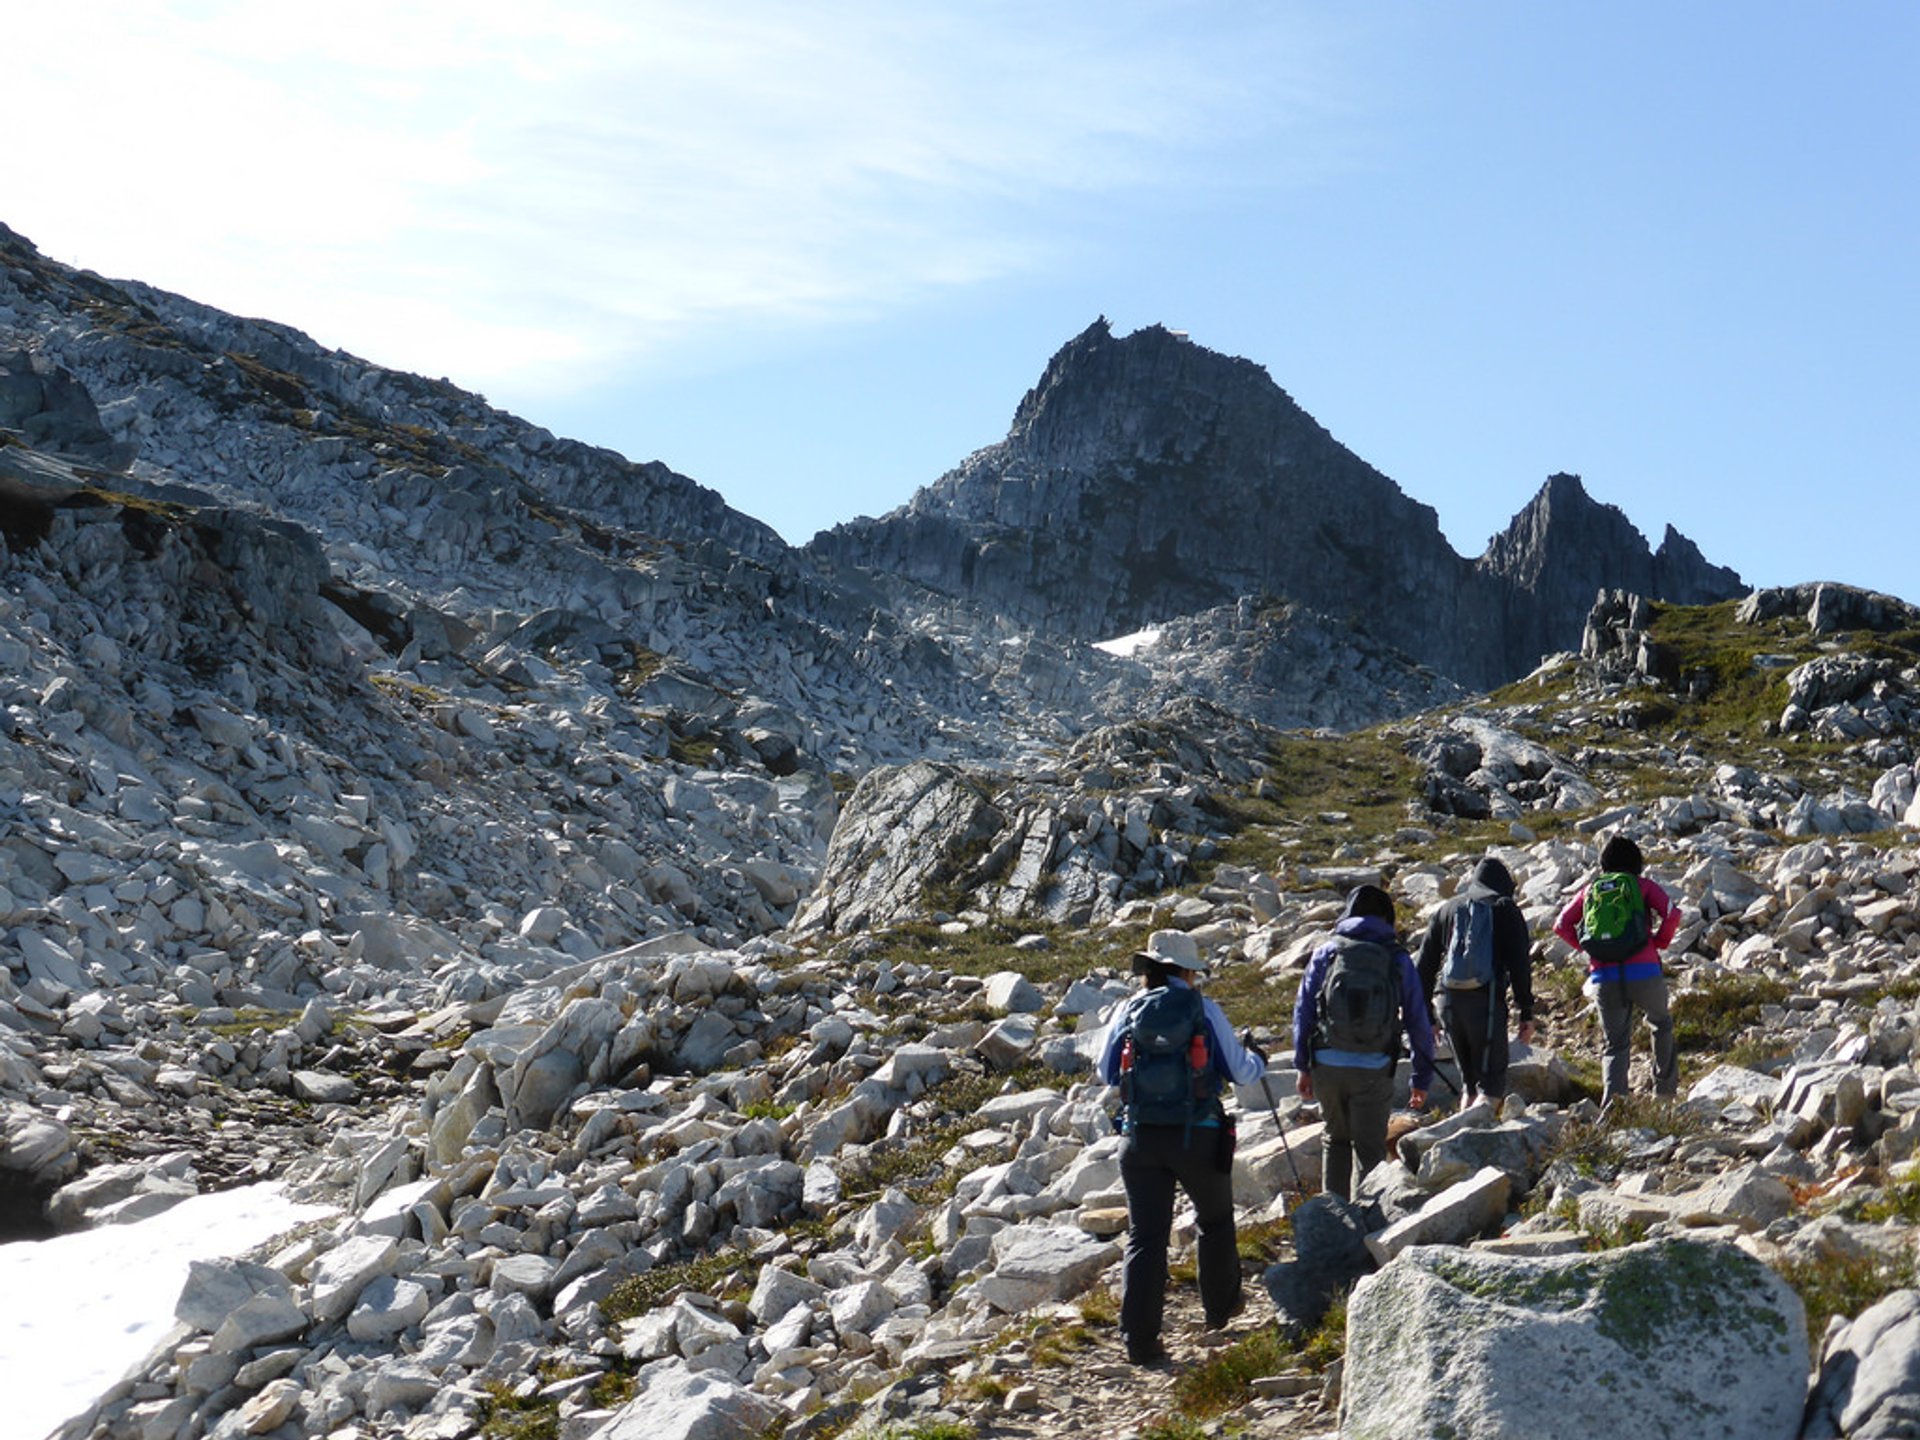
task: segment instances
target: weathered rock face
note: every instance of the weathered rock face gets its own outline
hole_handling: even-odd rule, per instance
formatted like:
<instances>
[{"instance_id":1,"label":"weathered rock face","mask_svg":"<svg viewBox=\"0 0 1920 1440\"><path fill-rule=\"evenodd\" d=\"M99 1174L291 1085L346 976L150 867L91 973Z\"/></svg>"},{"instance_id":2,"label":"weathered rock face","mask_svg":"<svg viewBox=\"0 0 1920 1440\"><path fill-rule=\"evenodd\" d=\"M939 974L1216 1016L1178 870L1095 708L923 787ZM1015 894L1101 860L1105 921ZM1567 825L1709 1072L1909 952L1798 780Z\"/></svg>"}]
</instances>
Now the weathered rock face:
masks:
<instances>
[{"instance_id":1,"label":"weathered rock face","mask_svg":"<svg viewBox=\"0 0 1920 1440\"><path fill-rule=\"evenodd\" d=\"M1915 1394L1920 1385L1920 1292L1905 1288L1885 1297L1852 1320L1834 1327L1825 1338L1816 1384L1810 1399L1801 1440L1890 1440L1912 1431Z\"/></svg>"},{"instance_id":2,"label":"weathered rock face","mask_svg":"<svg viewBox=\"0 0 1920 1440\"><path fill-rule=\"evenodd\" d=\"M1102 320L1062 348L1020 405L1007 440L979 452L887 518L839 526L814 540L811 549L836 561L912 580L1053 632L1093 641L1251 596L1286 597L1328 614L1358 617L1389 639L1456 626L1470 567L1447 546L1434 514L1338 443L1252 363L1211 352L1157 326L1117 340Z\"/></svg>"},{"instance_id":3,"label":"weathered rock face","mask_svg":"<svg viewBox=\"0 0 1920 1440\"><path fill-rule=\"evenodd\" d=\"M871 772L850 797L832 840L815 898L794 920L801 931L825 927L848 933L923 914L946 894L963 895L973 908L1009 916L1028 915L1076 925L1107 920L1128 902L1151 896L1188 877L1195 849L1206 845L1212 789L1244 783L1258 772L1261 743L1258 731L1215 707L1189 699L1175 703L1161 722L1101 728L1074 745L1065 763L1042 778L980 772L925 761Z\"/></svg>"},{"instance_id":4,"label":"weathered rock face","mask_svg":"<svg viewBox=\"0 0 1920 1440\"><path fill-rule=\"evenodd\" d=\"M1728 1244L1659 1240L1593 1256L1520 1259L1435 1247L1415 1247L1357 1286L1348 1307L1349 1342L1340 1434L1360 1440L1451 1434L1534 1440L1584 1439L1599 1429L1634 1440L1792 1440L1800 1431L1808 1348L1801 1302L1783 1280L1746 1253Z\"/></svg>"},{"instance_id":5,"label":"weathered rock face","mask_svg":"<svg viewBox=\"0 0 1920 1440\"><path fill-rule=\"evenodd\" d=\"M1573 647L1596 589L1622 585L1659 598L1693 602L1738 594L1738 576L1706 563L1692 544L1670 529L1657 554L1618 510L1591 502L1575 476L1554 476L1477 563L1457 556L1440 532L1435 513L1338 443L1253 363L1217 354L1157 326L1117 340L1103 319L1062 349L1020 405L1007 440L986 448L886 517L843 525L816 537L809 550L833 562L930 588L1051 633L1095 641L1249 597L1279 597L1337 617L1470 685L1485 686L1526 672L1544 652Z\"/></svg>"},{"instance_id":6,"label":"weathered rock face","mask_svg":"<svg viewBox=\"0 0 1920 1440\"><path fill-rule=\"evenodd\" d=\"M1499 636L1509 675L1521 673L1542 655L1575 647L1597 592L1614 588L1676 604L1703 604L1739 596L1745 588L1735 571L1708 563L1695 544L1668 526L1659 549L1653 550L1620 509L1592 500L1576 475L1555 474L1489 547L1474 568L1501 593Z\"/></svg>"},{"instance_id":7,"label":"weathered rock face","mask_svg":"<svg viewBox=\"0 0 1920 1440\"><path fill-rule=\"evenodd\" d=\"M74 377L52 361L25 351L0 353L0 430L14 431L32 445L114 468L124 468L132 459L133 447L114 441L102 425L91 395Z\"/></svg>"}]
</instances>

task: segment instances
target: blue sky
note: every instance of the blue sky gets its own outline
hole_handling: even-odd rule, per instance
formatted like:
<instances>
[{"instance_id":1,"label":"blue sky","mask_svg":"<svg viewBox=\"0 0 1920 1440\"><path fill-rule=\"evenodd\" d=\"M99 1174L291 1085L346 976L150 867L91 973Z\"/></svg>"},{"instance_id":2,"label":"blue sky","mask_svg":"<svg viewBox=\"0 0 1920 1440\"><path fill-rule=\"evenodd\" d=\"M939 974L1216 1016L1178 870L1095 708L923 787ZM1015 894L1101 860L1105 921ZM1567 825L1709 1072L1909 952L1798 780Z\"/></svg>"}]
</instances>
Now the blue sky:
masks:
<instances>
[{"instance_id":1,"label":"blue sky","mask_svg":"<svg viewBox=\"0 0 1920 1440\"><path fill-rule=\"evenodd\" d=\"M1645 3L1085 3L575 3L348 0L318 12L252 4L72 0L9 19L12 110L47 118L0 160L4 219L54 258L286 323L371 360L450 379L551 430L673 465L798 542L839 520L889 510L1005 428L1051 353L1102 313L1123 333L1158 321L1258 364L1341 440L1430 506L1457 549L1474 555L1553 471L1572 470L1656 541L1668 522L1759 585L1831 577L1920 598L1912 459L1920 364L1920 8L1884 0L1821 7L1764 0Z\"/></svg>"}]
</instances>

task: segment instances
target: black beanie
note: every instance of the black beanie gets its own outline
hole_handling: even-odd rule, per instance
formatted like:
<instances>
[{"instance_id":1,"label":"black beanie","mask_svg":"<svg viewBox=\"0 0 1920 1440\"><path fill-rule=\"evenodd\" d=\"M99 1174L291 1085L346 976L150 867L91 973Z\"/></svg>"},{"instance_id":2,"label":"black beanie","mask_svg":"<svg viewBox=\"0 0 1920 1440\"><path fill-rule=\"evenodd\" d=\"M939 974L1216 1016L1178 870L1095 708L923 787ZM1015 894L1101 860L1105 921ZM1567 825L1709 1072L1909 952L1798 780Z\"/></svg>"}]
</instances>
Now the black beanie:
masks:
<instances>
[{"instance_id":1,"label":"black beanie","mask_svg":"<svg viewBox=\"0 0 1920 1440\"><path fill-rule=\"evenodd\" d=\"M1604 872L1622 872L1638 876L1642 873L1644 862L1642 854L1637 844L1630 837L1616 836L1607 841L1601 852L1600 867Z\"/></svg>"},{"instance_id":2,"label":"black beanie","mask_svg":"<svg viewBox=\"0 0 1920 1440\"><path fill-rule=\"evenodd\" d=\"M1377 917L1392 924L1395 914L1394 905L1390 895L1380 887L1369 884L1362 884L1354 889L1348 897L1345 914L1348 918L1366 916Z\"/></svg>"}]
</instances>

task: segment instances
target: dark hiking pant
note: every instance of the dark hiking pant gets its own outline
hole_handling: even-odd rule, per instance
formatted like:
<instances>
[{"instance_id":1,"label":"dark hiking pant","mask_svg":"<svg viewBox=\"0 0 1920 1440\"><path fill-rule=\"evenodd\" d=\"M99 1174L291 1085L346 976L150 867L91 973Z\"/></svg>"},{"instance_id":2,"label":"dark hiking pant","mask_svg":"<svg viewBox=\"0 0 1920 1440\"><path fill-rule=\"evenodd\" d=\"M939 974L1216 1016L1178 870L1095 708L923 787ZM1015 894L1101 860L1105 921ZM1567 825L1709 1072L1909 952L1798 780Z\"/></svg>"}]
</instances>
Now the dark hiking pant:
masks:
<instances>
[{"instance_id":1,"label":"dark hiking pant","mask_svg":"<svg viewBox=\"0 0 1920 1440\"><path fill-rule=\"evenodd\" d=\"M1184 1190L1194 1208L1198 1232L1198 1284L1207 1324L1223 1325L1240 1306L1242 1284L1230 1173L1216 1166L1220 1134L1218 1127L1146 1126L1125 1139L1120 1154L1120 1170L1128 1204L1129 1229L1124 1258L1120 1327L1132 1358L1145 1358L1159 1345L1168 1276L1168 1252L1177 1190Z\"/></svg>"},{"instance_id":2,"label":"dark hiking pant","mask_svg":"<svg viewBox=\"0 0 1920 1440\"><path fill-rule=\"evenodd\" d=\"M1496 1101L1506 1095L1509 1047L1504 1006L1497 1017L1493 1012L1491 987L1470 990L1440 990L1438 1008L1460 1075L1461 1102L1476 1093Z\"/></svg>"},{"instance_id":3,"label":"dark hiking pant","mask_svg":"<svg viewBox=\"0 0 1920 1440\"><path fill-rule=\"evenodd\" d=\"M1385 1159L1394 1085L1394 1067L1369 1068L1316 1064L1311 1071L1315 1097L1321 1108L1324 1125L1323 1190L1351 1200L1353 1184ZM1358 1174L1353 1173L1357 1158Z\"/></svg>"},{"instance_id":4,"label":"dark hiking pant","mask_svg":"<svg viewBox=\"0 0 1920 1440\"><path fill-rule=\"evenodd\" d=\"M1673 1024L1669 1010L1664 976L1624 981L1605 980L1598 985L1598 1006L1605 1046L1603 1103L1629 1094L1634 1012L1642 1014L1653 1034L1654 1094L1671 1098L1677 1093L1678 1067Z\"/></svg>"}]
</instances>

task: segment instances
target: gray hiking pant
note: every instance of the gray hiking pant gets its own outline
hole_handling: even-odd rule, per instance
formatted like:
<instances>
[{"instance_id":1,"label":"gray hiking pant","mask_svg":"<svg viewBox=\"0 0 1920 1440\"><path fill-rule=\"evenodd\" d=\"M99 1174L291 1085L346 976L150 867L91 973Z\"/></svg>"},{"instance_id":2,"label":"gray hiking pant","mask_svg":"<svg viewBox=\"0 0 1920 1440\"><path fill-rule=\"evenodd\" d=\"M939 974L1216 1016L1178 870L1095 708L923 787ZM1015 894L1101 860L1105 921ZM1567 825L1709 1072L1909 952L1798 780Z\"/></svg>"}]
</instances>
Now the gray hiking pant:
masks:
<instances>
[{"instance_id":1,"label":"gray hiking pant","mask_svg":"<svg viewBox=\"0 0 1920 1440\"><path fill-rule=\"evenodd\" d=\"M1350 1200L1354 1183L1385 1159L1394 1087L1394 1067L1390 1065L1376 1069L1318 1064L1312 1068L1312 1082L1324 1123L1323 1190ZM1359 1175L1353 1174L1357 1158Z\"/></svg>"},{"instance_id":2,"label":"gray hiking pant","mask_svg":"<svg viewBox=\"0 0 1920 1440\"><path fill-rule=\"evenodd\" d=\"M1603 1103L1629 1093L1634 1011L1641 1012L1653 1034L1654 1094L1671 1098L1677 1093L1678 1063L1664 977L1623 981L1604 981L1599 984L1597 1000L1605 1046Z\"/></svg>"}]
</instances>

